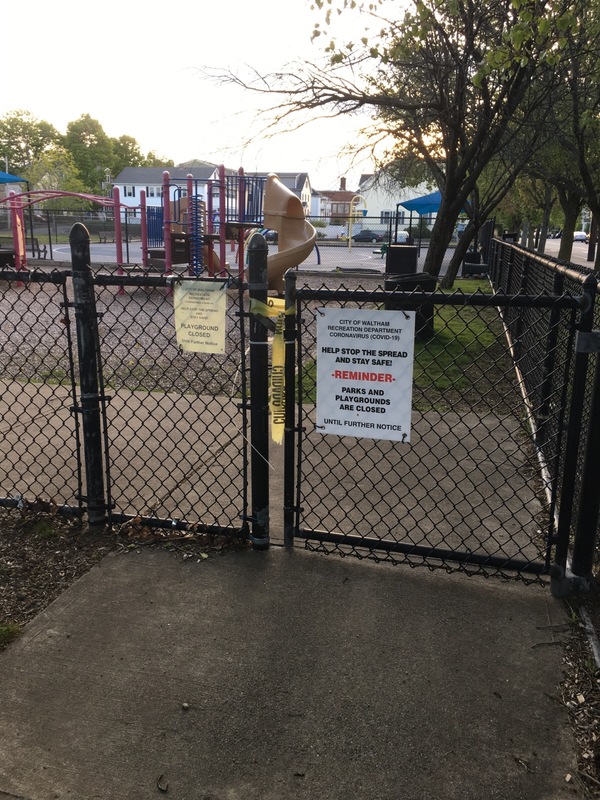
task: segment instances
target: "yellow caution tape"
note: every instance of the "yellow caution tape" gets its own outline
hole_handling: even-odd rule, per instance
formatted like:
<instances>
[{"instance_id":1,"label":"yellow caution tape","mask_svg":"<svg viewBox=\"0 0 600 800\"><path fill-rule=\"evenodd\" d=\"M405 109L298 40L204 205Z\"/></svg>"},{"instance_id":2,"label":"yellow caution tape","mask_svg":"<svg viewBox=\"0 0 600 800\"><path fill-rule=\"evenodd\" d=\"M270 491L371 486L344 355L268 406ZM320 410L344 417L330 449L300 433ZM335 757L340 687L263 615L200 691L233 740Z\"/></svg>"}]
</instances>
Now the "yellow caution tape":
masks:
<instances>
[{"instance_id":1,"label":"yellow caution tape","mask_svg":"<svg viewBox=\"0 0 600 800\"><path fill-rule=\"evenodd\" d=\"M284 326L285 315L294 313L294 307L285 309L285 300L281 298L269 298L266 304L254 299L250 299L250 312L262 316L276 319L276 325L273 338L271 380L269 405L271 417L271 438L277 444L282 444L285 430L285 359Z\"/></svg>"}]
</instances>

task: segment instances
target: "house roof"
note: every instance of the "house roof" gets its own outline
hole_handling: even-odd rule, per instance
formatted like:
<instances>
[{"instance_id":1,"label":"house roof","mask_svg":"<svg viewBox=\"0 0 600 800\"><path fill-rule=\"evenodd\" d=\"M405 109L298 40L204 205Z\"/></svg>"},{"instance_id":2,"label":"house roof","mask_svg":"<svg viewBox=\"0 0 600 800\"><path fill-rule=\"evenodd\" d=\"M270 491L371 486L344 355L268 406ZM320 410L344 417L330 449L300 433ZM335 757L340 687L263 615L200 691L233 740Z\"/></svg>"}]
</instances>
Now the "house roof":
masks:
<instances>
[{"instance_id":1,"label":"house roof","mask_svg":"<svg viewBox=\"0 0 600 800\"><path fill-rule=\"evenodd\" d=\"M163 173L166 169L170 174L171 180L177 182L184 182L188 174L191 174L195 180L206 181L213 178L217 166L203 161L203 166L193 167L189 167L184 164L174 167L170 166L152 167L125 167L113 181L117 184L161 184L163 179Z\"/></svg>"},{"instance_id":2,"label":"house roof","mask_svg":"<svg viewBox=\"0 0 600 800\"><path fill-rule=\"evenodd\" d=\"M279 172L272 170L269 172L247 172L246 175L254 177L265 177L269 174L275 174L279 178L280 182L299 196L304 187L306 182L308 181L310 186L310 180L307 172L298 173L288 172Z\"/></svg>"},{"instance_id":3,"label":"house roof","mask_svg":"<svg viewBox=\"0 0 600 800\"><path fill-rule=\"evenodd\" d=\"M327 199L332 202L345 203L350 203L352 199L356 196L355 192L344 190L319 190L319 195Z\"/></svg>"},{"instance_id":4,"label":"house roof","mask_svg":"<svg viewBox=\"0 0 600 800\"><path fill-rule=\"evenodd\" d=\"M214 171L219 165L199 159L193 159L186 161L182 162L176 165L175 169L187 169L187 170L195 168L200 169L210 169Z\"/></svg>"}]
</instances>

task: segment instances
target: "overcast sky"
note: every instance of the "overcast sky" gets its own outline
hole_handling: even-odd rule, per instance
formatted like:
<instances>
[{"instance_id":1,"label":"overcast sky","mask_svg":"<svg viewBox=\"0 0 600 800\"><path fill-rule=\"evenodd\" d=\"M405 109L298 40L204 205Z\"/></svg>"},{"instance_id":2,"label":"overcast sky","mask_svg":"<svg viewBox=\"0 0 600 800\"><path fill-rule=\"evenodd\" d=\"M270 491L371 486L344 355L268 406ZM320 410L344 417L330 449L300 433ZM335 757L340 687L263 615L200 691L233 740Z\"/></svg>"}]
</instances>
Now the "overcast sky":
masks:
<instances>
[{"instance_id":1,"label":"overcast sky","mask_svg":"<svg viewBox=\"0 0 600 800\"><path fill-rule=\"evenodd\" d=\"M356 188L360 173L373 171L369 161L354 163L339 154L343 146L357 137L362 122L343 118L319 123L241 148L249 133L259 129L257 96L231 87L219 87L202 76L199 68L206 66L244 70L246 64L264 73L299 59L319 60L321 51L309 40L317 16L310 9L310 0L261 0L257 4L241 0L184 0L160 4L147 0L104 0L100 3L83 3L72 0L30 0L26 3L3 3L2 13L4 70L0 98L0 115L22 108L51 123L64 134L67 123L86 113L99 121L109 136L132 135L145 153L150 150L178 162L196 158L250 171L308 171L315 189L336 189L341 176L347 176L349 189ZM363 30L344 14L345 34L363 35Z\"/></svg>"}]
</instances>

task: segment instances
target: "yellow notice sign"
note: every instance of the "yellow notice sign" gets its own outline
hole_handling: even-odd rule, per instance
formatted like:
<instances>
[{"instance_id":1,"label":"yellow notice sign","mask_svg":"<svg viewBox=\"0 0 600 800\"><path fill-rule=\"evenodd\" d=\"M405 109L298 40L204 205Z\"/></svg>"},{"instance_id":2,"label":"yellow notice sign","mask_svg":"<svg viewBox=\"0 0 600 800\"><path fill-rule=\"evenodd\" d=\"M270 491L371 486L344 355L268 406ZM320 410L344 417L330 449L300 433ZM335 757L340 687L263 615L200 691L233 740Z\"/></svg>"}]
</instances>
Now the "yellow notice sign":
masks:
<instances>
[{"instance_id":1,"label":"yellow notice sign","mask_svg":"<svg viewBox=\"0 0 600 800\"><path fill-rule=\"evenodd\" d=\"M174 313L177 344L185 351L221 354L225 353L226 330L227 282L217 281L182 280L174 285Z\"/></svg>"}]
</instances>

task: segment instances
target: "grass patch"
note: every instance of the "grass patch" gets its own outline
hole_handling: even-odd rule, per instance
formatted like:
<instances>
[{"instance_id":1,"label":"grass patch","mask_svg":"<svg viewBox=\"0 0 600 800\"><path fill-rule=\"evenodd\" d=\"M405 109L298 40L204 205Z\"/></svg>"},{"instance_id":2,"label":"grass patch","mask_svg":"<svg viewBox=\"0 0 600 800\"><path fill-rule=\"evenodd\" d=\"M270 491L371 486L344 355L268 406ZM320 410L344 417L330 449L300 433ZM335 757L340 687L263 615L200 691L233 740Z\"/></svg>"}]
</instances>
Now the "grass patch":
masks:
<instances>
[{"instance_id":1,"label":"grass patch","mask_svg":"<svg viewBox=\"0 0 600 800\"><path fill-rule=\"evenodd\" d=\"M51 385L70 385L71 381L70 377L64 369L58 367L54 367L50 369L40 369L38 373L32 378L32 382L37 383L43 383Z\"/></svg>"},{"instance_id":2,"label":"grass patch","mask_svg":"<svg viewBox=\"0 0 600 800\"><path fill-rule=\"evenodd\" d=\"M15 623L0 624L0 651L4 648L21 633L21 626Z\"/></svg>"},{"instance_id":3,"label":"grass patch","mask_svg":"<svg viewBox=\"0 0 600 800\"><path fill-rule=\"evenodd\" d=\"M490 367L494 361L486 354L498 340L498 330L494 331L497 313L494 309L466 307L443 306L435 308L434 321L435 335L427 342L415 342L414 387L424 393L442 394L450 390L461 393L468 389L472 382L473 377L471 367L485 358Z\"/></svg>"}]
</instances>

